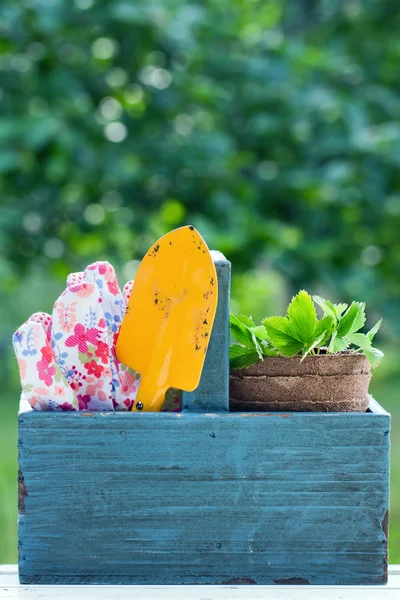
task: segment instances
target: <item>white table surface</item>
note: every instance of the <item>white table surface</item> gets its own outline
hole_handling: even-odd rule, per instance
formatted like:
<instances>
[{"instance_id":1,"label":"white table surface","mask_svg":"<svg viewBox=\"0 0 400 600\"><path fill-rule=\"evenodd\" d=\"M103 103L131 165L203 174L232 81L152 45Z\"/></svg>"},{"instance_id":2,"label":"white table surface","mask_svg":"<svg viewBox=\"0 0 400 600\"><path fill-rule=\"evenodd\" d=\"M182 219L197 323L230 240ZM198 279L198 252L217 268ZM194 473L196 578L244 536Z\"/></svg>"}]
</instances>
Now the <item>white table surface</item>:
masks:
<instances>
[{"instance_id":1,"label":"white table surface","mask_svg":"<svg viewBox=\"0 0 400 600\"><path fill-rule=\"evenodd\" d=\"M20 585L18 581L17 565L2 565L0 569L0 600L28 599L33 600L64 600L68 599L97 600L232 600L381 600L400 600L400 565L390 565L389 570L389 583L385 586L277 586L236 586L232 585L216 586L94 586L87 585L73 586L60 585L56 586Z\"/></svg>"}]
</instances>

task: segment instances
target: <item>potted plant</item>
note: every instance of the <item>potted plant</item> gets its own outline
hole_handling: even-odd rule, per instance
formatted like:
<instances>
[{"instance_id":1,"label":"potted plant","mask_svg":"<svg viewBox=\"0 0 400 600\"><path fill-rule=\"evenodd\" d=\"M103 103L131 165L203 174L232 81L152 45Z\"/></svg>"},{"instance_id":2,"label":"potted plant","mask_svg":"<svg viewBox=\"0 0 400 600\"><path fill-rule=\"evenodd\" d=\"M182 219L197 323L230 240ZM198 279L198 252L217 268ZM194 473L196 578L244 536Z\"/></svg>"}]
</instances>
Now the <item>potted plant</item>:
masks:
<instances>
[{"instance_id":1,"label":"potted plant","mask_svg":"<svg viewBox=\"0 0 400 600\"><path fill-rule=\"evenodd\" d=\"M230 321L231 334L238 343L230 346L230 402L232 410L283 411L327 411L364 412L368 406L368 389L372 368L378 365L383 356L382 352L372 346L372 341L380 326L381 320L367 333L360 333L366 320L364 303L358 302L335 304L318 296L311 296L303 289L293 298L288 307L286 316L273 316L265 318L257 327L251 317L231 314ZM323 310L323 316L318 319L315 304Z\"/></svg>"}]
</instances>

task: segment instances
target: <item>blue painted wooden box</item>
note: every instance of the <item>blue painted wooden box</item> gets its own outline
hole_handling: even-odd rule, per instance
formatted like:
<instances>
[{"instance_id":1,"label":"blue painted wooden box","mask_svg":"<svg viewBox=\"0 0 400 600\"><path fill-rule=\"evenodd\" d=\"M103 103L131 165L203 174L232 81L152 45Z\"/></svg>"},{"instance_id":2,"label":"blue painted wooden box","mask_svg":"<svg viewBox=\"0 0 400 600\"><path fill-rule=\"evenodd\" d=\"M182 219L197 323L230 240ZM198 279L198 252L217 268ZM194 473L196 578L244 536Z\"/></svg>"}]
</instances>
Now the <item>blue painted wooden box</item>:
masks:
<instances>
[{"instance_id":1,"label":"blue painted wooden box","mask_svg":"<svg viewBox=\"0 0 400 600\"><path fill-rule=\"evenodd\" d=\"M21 583L57 583L220 584L224 583L261 584L375 584L387 582L387 543L390 416L372 399L367 413L228 413L227 353L228 333L226 317L229 299L229 263L216 256L220 290L219 311L210 344L208 361L199 390L184 396L182 413L22 413L19 418L19 571Z\"/></svg>"}]
</instances>

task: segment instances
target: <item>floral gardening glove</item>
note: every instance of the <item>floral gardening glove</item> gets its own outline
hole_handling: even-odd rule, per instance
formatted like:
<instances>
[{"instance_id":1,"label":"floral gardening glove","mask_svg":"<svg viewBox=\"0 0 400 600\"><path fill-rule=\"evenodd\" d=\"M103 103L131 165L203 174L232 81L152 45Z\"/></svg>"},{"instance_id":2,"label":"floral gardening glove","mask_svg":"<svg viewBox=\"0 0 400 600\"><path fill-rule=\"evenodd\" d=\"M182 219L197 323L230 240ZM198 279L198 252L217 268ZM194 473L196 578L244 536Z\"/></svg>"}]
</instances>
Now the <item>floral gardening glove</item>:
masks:
<instances>
[{"instance_id":1,"label":"floral gardening glove","mask_svg":"<svg viewBox=\"0 0 400 600\"><path fill-rule=\"evenodd\" d=\"M42 322L37 322L33 320L29 320L16 331L13 337L13 344L18 363L23 393L25 398L33 409L38 410L78 410L78 401L75 394L64 377L61 369L56 362L52 348L45 328Z\"/></svg>"},{"instance_id":2,"label":"floral gardening glove","mask_svg":"<svg viewBox=\"0 0 400 600\"><path fill-rule=\"evenodd\" d=\"M112 395L112 386L110 356L110 348L108 344L108 330L104 314L101 295L96 284L85 282L68 287L58 299L54 306L52 318L52 344L56 360L61 367L65 378L77 396L80 410L101 410L105 411L114 410Z\"/></svg>"}]
</instances>

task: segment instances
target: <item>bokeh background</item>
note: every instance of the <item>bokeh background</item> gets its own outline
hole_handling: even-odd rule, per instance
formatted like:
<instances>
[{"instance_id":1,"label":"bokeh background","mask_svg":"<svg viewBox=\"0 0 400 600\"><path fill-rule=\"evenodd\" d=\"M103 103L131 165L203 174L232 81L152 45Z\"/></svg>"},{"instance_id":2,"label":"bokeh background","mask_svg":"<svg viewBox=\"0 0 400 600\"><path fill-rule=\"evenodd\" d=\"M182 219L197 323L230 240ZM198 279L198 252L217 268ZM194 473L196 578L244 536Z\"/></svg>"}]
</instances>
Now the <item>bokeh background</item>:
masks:
<instances>
[{"instance_id":1,"label":"bokeh background","mask_svg":"<svg viewBox=\"0 0 400 600\"><path fill-rule=\"evenodd\" d=\"M390 544L390 562L400 562L400 408L399 404L400 266L400 105L399 82L400 46L400 14L396 0L67 0L2 0L0 7L0 357L0 562L16 562L16 416L20 385L11 345L11 333L35 310L51 311L53 301L64 287L66 274L99 259L109 259L117 268L121 286L132 277L144 252L160 235L181 224L194 223L212 248L220 249L233 263L232 307L259 318L282 311L291 295L301 287L337 301L366 300L370 325L382 316L385 320L375 343L387 353L384 362L373 375L372 392L393 415Z\"/></svg>"}]
</instances>

